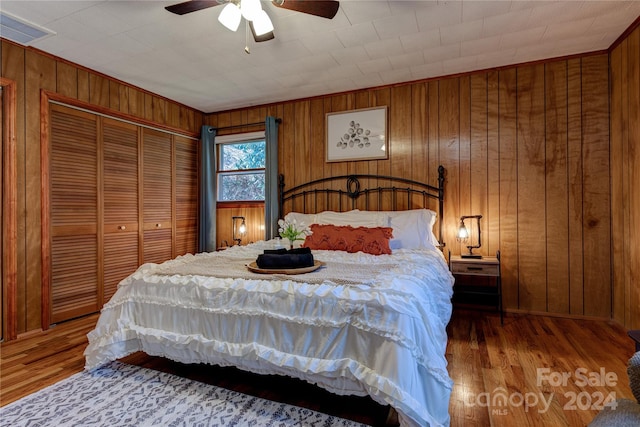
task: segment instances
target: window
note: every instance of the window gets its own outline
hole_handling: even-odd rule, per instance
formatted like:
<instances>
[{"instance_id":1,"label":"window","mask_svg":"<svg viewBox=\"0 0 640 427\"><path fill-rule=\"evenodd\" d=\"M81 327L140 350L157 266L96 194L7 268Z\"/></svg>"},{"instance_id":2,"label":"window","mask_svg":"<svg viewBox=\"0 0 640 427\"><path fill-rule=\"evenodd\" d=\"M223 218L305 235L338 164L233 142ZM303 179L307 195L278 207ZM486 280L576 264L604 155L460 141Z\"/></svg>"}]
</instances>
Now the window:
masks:
<instances>
[{"instance_id":1,"label":"window","mask_svg":"<svg viewBox=\"0 0 640 427\"><path fill-rule=\"evenodd\" d=\"M261 139L238 140L239 136L235 135L234 142L225 142L226 137L220 137L218 142L218 156L219 162L217 171L218 201L264 201L265 195L265 183L266 145L263 134ZM250 136L245 134L245 139Z\"/></svg>"}]
</instances>

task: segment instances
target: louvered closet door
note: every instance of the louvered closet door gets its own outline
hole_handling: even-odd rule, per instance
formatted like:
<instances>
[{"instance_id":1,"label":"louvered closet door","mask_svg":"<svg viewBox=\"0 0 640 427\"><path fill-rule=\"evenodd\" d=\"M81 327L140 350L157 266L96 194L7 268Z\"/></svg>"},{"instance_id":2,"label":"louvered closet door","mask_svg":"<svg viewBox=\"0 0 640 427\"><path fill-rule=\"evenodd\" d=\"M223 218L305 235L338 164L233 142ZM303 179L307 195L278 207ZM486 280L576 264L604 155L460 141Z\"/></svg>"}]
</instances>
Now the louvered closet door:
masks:
<instances>
[{"instance_id":1,"label":"louvered closet door","mask_svg":"<svg viewBox=\"0 0 640 427\"><path fill-rule=\"evenodd\" d=\"M197 141L179 136L174 136L175 151L176 185L176 256L188 253L195 253L197 249L198 178L197 173Z\"/></svg>"},{"instance_id":2,"label":"louvered closet door","mask_svg":"<svg viewBox=\"0 0 640 427\"><path fill-rule=\"evenodd\" d=\"M103 182L104 214L103 218L104 226L104 249L103 258L104 302L108 301L115 292L120 281L135 271L139 264L139 245L138 152L138 141L139 127L131 124L105 118L103 118Z\"/></svg>"},{"instance_id":3,"label":"louvered closet door","mask_svg":"<svg viewBox=\"0 0 640 427\"><path fill-rule=\"evenodd\" d=\"M96 116L57 105L51 105L50 149L51 233L51 322L55 323L98 311L102 299L99 293L100 281L98 275L98 185L97 122Z\"/></svg>"},{"instance_id":4,"label":"louvered closet door","mask_svg":"<svg viewBox=\"0 0 640 427\"><path fill-rule=\"evenodd\" d=\"M159 263L172 258L172 231L173 227L172 220L172 136L166 133L145 128L143 128L143 160L142 164L143 174L143 222L144 226L143 241L143 263L151 262Z\"/></svg>"}]
</instances>

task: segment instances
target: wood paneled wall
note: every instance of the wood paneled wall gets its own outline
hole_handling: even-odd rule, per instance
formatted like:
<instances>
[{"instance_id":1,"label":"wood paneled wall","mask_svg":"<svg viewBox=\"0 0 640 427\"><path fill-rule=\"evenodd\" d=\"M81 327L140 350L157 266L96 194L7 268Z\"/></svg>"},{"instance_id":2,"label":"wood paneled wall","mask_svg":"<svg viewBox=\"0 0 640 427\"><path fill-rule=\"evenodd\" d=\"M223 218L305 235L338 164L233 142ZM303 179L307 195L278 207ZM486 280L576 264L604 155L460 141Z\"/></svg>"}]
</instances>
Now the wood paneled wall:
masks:
<instances>
[{"instance_id":1,"label":"wood paneled wall","mask_svg":"<svg viewBox=\"0 0 640 427\"><path fill-rule=\"evenodd\" d=\"M16 82L16 142L18 231L17 332L40 329L40 93L42 89L120 113L197 133L202 123L219 127L264 121L266 115L280 116L279 165L289 187L312 179L348 173L392 174L435 183L439 164L446 166L445 241L454 255L462 249L453 237L459 215L482 214L483 254L502 253L505 305L508 309L609 318L613 307L615 319L638 328L638 249L632 244L638 236L638 201L632 193L638 182L637 110L629 106L637 94L637 30L612 52L611 151L609 147L609 55L599 54L385 87L203 115L199 112L83 68L5 41L1 42L2 76ZM325 113L388 105L389 160L325 163ZM236 131L258 130L250 127Z\"/></svg>"},{"instance_id":2,"label":"wood paneled wall","mask_svg":"<svg viewBox=\"0 0 640 427\"><path fill-rule=\"evenodd\" d=\"M249 243L264 240L265 232L265 227L264 220L265 218L263 205L250 204L234 204L229 205L219 204L216 211L216 243L217 247L223 247L225 243L228 245L234 245L233 236L232 220L233 216L244 216L247 229L245 234L242 238L241 245L245 245Z\"/></svg>"},{"instance_id":3,"label":"wood paneled wall","mask_svg":"<svg viewBox=\"0 0 640 427\"><path fill-rule=\"evenodd\" d=\"M611 99L611 146L610 150L611 174L613 270L613 318L631 330L640 328L640 240L640 25L611 51L610 59Z\"/></svg>"},{"instance_id":4,"label":"wood paneled wall","mask_svg":"<svg viewBox=\"0 0 640 427\"><path fill-rule=\"evenodd\" d=\"M436 184L437 166L442 163L447 171L445 201L445 242L453 254L459 254L462 246L453 238L460 215L482 214L483 245L480 251L487 256L501 250L505 308L512 310L554 313L609 318L611 311L611 212L609 182L609 131L608 54L597 54L465 75L216 113L205 117L205 123L215 126L239 125L263 120L267 114L283 118L279 130L279 166L288 187L313 179L350 173L397 175ZM383 105L388 106L389 160L325 163L325 113Z\"/></svg>"},{"instance_id":5,"label":"wood paneled wall","mask_svg":"<svg viewBox=\"0 0 640 427\"><path fill-rule=\"evenodd\" d=\"M2 40L0 44L1 70L0 75L15 82L16 94L16 156L17 178L17 303L16 330L18 334L39 329L41 325L41 246L40 141L41 89L87 103L103 112L116 112L159 125L179 129L191 134L199 134L203 116L201 112L125 84L116 80L44 54L32 48L27 48Z\"/></svg>"}]
</instances>

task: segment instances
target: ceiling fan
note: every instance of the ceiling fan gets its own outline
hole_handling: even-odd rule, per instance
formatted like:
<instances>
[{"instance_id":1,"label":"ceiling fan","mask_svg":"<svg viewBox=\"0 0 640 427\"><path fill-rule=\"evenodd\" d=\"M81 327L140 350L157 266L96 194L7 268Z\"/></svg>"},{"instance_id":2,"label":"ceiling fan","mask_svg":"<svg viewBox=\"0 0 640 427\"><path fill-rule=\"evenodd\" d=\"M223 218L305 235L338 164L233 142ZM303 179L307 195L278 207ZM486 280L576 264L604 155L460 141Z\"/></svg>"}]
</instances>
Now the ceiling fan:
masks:
<instances>
[{"instance_id":1,"label":"ceiling fan","mask_svg":"<svg viewBox=\"0 0 640 427\"><path fill-rule=\"evenodd\" d=\"M166 11L181 15L224 4L224 8L221 12L218 19L223 25L232 31L236 31L242 17L246 19L256 42L268 41L274 38L273 25L270 19L261 7L260 0L192 0L165 7ZM339 1L333 0L271 0L272 4L277 7L331 19L336 15L339 8Z\"/></svg>"}]
</instances>

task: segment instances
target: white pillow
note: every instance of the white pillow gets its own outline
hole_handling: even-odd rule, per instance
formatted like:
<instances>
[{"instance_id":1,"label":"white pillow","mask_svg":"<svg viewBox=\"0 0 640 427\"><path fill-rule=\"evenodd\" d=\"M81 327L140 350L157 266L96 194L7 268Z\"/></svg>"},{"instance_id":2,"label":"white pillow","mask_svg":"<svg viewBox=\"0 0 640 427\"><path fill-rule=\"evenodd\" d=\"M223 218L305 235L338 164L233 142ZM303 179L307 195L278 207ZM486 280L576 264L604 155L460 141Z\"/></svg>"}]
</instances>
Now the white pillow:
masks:
<instances>
[{"instance_id":1,"label":"white pillow","mask_svg":"<svg viewBox=\"0 0 640 427\"><path fill-rule=\"evenodd\" d=\"M318 214L316 219L318 224L344 226L361 227L376 227L389 226L389 217L385 212L371 211L359 211L358 209L346 212L325 211Z\"/></svg>"},{"instance_id":2,"label":"white pillow","mask_svg":"<svg viewBox=\"0 0 640 427\"><path fill-rule=\"evenodd\" d=\"M389 241L389 245L391 250L401 249L402 247L402 243L400 239L392 238Z\"/></svg>"},{"instance_id":3,"label":"white pillow","mask_svg":"<svg viewBox=\"0 0 640 427\"><path fill-rule=\"evenodd\" d=\"M317 223L316 216L317 218L317 214L308 214L297 212L290 212L285 215L284 220L290 223L294 221L299 224L304 224L305 226L309 226L312 224Z\"/></svg>"},{"instance_id":4,"label":"white pillow","mask_svg":"<svg viewBox=\"0 0 640 427\"><path fill-rule=\"evenodd\" d=\"M375 217L381 213L389 217L389 222L385 225L393 228L393 238L390 243L393 249L405 248L409 249L422 248L437 248L439 244L438 240L434 234L433 229L437 216L436 212L426 209L411 209L413 210L395 211L361 211L360 215L364 217L369 216Z\"/></svg>"},{"instance_id":5,"label":"white pillow","mask_svg":"<svg viewBox=\"0 0 640 427\"><path fill-rule=\"evenodd\" d=\"M409 249L422 248L430 248L435 249L440 244L433 232L433 227L435 223L437 216L436 212L426 209L414 209L403 211L387 211L389 218L389 226L393 228L393 234L394 238L400 240L401 247Z\"/></svg>"}]
</instances>

